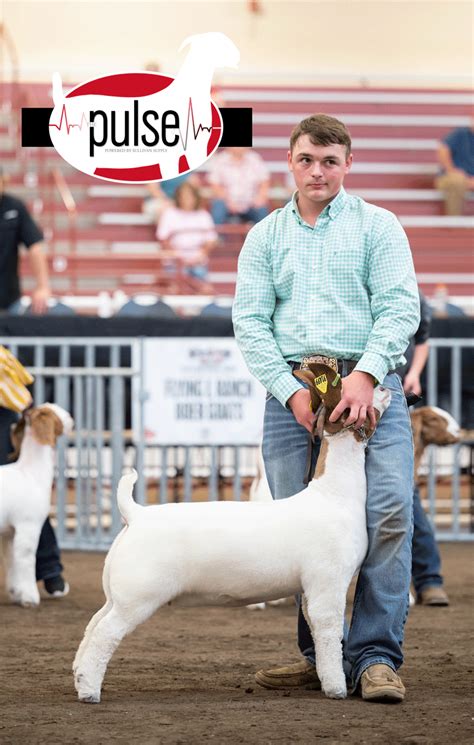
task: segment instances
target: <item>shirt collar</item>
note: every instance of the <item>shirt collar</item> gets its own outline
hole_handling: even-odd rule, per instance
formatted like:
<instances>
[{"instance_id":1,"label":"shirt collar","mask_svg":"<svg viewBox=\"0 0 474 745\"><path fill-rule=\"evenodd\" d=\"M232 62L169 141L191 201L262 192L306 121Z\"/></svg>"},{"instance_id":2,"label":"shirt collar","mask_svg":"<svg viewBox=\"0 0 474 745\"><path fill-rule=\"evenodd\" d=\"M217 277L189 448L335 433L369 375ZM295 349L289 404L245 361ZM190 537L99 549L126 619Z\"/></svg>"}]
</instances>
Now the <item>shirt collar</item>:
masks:
<instances>
[{"instance_id":1,"label":"shirt collar","mask_svg":"<svg viewBox=\"0 0 474 745\"><path fill-rule=\"evenodd\" d=\"M345 206L347 199L347 194L342 186L341 186L340 190L334 198L325 208L320 215L328 214L331 219L335 219ZM294 213L300 223L305 223L299 212L297 201L297 197L298 191L295 191L292 196L291 205L292 212Z\"/></svg>"}]
</instances>

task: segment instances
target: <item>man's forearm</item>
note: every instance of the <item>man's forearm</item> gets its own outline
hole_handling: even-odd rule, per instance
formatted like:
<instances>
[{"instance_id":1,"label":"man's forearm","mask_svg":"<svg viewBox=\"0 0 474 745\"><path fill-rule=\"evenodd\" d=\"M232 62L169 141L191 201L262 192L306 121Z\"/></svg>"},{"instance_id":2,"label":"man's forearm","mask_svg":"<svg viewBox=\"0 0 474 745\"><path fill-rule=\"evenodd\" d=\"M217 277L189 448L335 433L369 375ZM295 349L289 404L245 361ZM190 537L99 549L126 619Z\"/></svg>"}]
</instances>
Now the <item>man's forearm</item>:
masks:
<instances>
[{"instance_id":1,"label":"man's forearm","mask_svg":"<svg viewBox=\"0 0 474 745\"><path fill-rule=\"evenodd\" d=\"M35 279L37 289L49 289L49 277L47 259L43 251L43 243L37 243L29 248L29 259L32 272Z\"/></svg>"},{"instance_id":2,"label":"man's forearm","mask_svg":"<svg viewBox=\"0 0 474 745\"><path fill-rule=\"evenodd\" d=\"M424 368L428 358L429 354L429 346L428 342L426 342L415 346L415 348L412 363L409 372L412 372L418 375L420 375Z\"/></svg>"}]
</instances>

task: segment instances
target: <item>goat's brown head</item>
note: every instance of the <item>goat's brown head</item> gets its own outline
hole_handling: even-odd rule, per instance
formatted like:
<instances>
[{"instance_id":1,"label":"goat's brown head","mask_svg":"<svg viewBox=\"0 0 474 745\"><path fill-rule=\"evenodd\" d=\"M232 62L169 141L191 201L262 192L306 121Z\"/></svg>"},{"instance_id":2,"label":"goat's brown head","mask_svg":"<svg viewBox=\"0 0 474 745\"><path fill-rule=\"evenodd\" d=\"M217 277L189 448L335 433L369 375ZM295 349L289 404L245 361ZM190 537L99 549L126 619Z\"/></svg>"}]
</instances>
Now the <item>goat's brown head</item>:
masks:
<instances>
[{"instance_id":1,"label":"goat's brown head","mask_svg":"<svg viewBox=\"0 0 474 745\"><path fill-rule=\"evenodd\" d=\"M411 420L413 435L415 458L415 477L418 478L418 471L423 454L426 446L432 444L440 446L444 446L457 443L460 438L460 430L459 426L452 416L438 407L426 406L414 410L411 414Z\"/></svg>"},{"instance_id":2,"label":"goat's brown head","mask_svg":"<svg viewBox=\"0 0 474 745\"><path fill-rule=\"evenodd\" d=\"M73 425L72 417L62 408L54 404L47 403L36 407L32 407L23 412L22 416L18 423L11 426L10 435L14 450L10 457L11 460L16 459L20 452L26 427L30 427L34 437L40 445L49 445L53 448L56 444L57 439L64 431L67 435L72 431Z\"/></svg>"},{"instance_id":3,"label":"goat's brown head","mask_svg":"<svg viewBox=\"0 0 474 745\"><path fill-rule=\"evenodd\" d=\"M329 418L335 407L339 404L342 394L342 380L340 376L334 369L321 363L309 363L308 369L294 371L295 376L307 384L310 392L312 409L316 416L316 424L315 428L318 435L322 440L324 430L329 434L334 434L344 428L347 417L345 411L336 422L329 422ZM374 407L377 421L389 405L391 396L389 391L381 386L377 386L374 391ZM375 431L367 417L363 427L364 434L354 430L354 436L358 439L369 439Z\"/></svg>"},{"instance_id":4,"label":"goat's brown head","mask_svg":"<svg viewBox=\"0 0 474 745\"><path fill-rule=\"evenodd\" d=\"M425 406L414 410L411 414L411 420L415 443L421 439L424 446L431 444L442 446L457 443L460 438L460 430L459 426L452 416L443 410L432 406Z\"/></svg>"}]
</instances>

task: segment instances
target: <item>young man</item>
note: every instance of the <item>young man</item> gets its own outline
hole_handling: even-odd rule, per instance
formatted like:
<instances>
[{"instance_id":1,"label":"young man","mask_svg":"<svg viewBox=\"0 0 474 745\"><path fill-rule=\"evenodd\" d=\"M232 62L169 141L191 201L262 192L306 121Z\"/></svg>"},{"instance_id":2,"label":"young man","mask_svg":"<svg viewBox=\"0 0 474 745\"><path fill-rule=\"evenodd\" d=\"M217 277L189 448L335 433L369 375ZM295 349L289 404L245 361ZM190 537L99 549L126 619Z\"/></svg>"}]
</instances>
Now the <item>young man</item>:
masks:
<instances>
[{"instance_id":1,"label":"young man","mask_svg":"<svg viewBox=\"0 0 474 745\"><path fill-rule=\"evenodd\" d=\"M404 232L394 214L346 194L342 185L352 163L350 134L342 123L322 113L303 120L292 132L288 162L298 188L291 201L252 228L241 251L233 316L236 338L250 370L269 392L265 411L263 453L268 480L274 498L287 498L304 488L308 433L314 425L309 393L292 374L306 356L321 355L335 360L343 380L343 397L331 416L333 422L348 408L347 425L361 426L367 416L374 422L373 387L377 380L392 391L392 400L368 446L366 459L369 550L358 579L351 626L344 642L345 669L355 691L360 688L365 700L401 701L406 690L396 672L403 660L401 646L408 607L413 511L413 448L410 421L400 378L392 372L404 360L403 353L419 324L419 297L410 249ZM298 624L298 644L304 658L300 663L256 673L257 682L267 687L318 685L312 637L300 609Z\"/></svg>"}]
</instances>

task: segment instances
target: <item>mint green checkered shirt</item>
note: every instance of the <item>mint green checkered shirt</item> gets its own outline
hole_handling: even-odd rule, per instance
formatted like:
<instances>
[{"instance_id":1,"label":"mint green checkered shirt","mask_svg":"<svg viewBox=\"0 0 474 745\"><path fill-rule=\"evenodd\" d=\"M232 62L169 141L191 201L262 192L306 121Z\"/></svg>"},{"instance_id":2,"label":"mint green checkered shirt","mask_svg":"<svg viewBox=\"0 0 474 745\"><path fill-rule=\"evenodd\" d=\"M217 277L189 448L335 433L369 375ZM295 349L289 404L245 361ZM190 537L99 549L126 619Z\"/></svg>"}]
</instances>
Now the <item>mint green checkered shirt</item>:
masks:
<instances>
[{"instance_id":1,"label":"mint green checkered shirt","mask_svg":"<svg viewBox=\"0 0 474 745\"><path fill-rule=\"evenodd\" d=\"M359 361L355 369L370 373L379 381L405 361L403 354L418 327L420 318L419 297L411 253L406 234L394 214L346 193L342 187L338 194L322 212L314 227L304 222L299 213L295 197L284 207L273 212L249 231L239 257L238 276L233 312L235 336L250 371L283 405L301 386L286 363L314 353Z\"/></svg>"}]
</instances>

